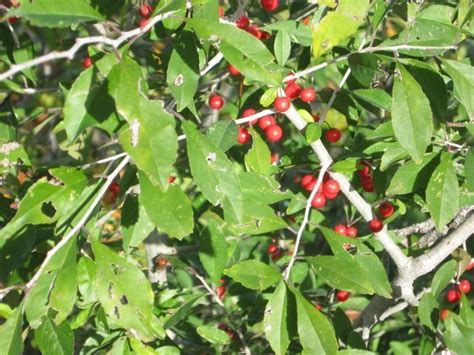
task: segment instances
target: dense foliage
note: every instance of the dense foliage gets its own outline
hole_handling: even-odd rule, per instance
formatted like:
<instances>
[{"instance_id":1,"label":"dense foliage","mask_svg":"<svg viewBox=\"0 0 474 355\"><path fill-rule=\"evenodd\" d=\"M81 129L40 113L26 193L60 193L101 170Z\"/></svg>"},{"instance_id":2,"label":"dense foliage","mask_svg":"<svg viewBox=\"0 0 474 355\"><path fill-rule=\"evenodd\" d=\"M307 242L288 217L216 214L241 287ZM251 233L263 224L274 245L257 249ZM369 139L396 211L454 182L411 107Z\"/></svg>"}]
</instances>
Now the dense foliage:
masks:
<instances>
[{"instance_id":1,"label":"dense foliage","mask_svg":"<svg viewBox=\"0 0 474 355\"><path fill-rule=\"evenodd\" d=\"M0 10L0 347L2 354L40 353L47 354L170 354L189 353L426 354L447 349L459 354L474 354L474 314L470 299L474 220L474 92L472 3L468 0L413 1L357 0L280 1L276 0L3 0Z\"/></svg>"}]
</instances>

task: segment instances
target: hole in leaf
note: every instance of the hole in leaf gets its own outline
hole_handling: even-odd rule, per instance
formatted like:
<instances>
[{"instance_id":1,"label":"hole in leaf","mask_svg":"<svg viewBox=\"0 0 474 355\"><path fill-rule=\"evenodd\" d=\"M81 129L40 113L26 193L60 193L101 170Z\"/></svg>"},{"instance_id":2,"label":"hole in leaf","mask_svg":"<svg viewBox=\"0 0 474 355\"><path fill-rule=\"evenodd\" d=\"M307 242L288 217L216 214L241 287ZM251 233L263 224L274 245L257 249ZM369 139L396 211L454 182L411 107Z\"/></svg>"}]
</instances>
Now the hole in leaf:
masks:
<instances>
[{"instance_id":1,"label":"hole in leaf","mask_svg":"<svg viewBox=\"0 0 474 355\"><path fill-rule=\"evenodd\" d=\"M112 291L113 285L113 283L111 282L109 282L108 287L109 298L112 298L110 299L114 298Z\"/></svg>"},{"instance_id":2,"label":"hole in leaf","mask_svg":"<svg viewBox=\"0 0 474 355\"><path fill-rule=\"evenodd\" d=\"M114 314L118 320L119 318L120 320L120 314L118 308L119 307L114 307Z\"/></svg>"},{"instance_id":3,"label":"hole in leaf","mask_svg":"<svg viewBox=\"0 0 474 355\"><path fill-rule=\"evenodd\" d=\"M48 217L51 218L56 214L56 210L51 202L44 202L41 207L41 212Z\"/></svg>"},{"instance_id":4,"label":"hole in leaf","mask_svg":"<svg viewBox=\"0 0 474 355\"><path fill-rule=\"evenodd\" d=\"M128 304L128 300L126 296L124 295L123 294L120 298L120 302L122 305L126 305Z\"/></svg>"}]
</instances>

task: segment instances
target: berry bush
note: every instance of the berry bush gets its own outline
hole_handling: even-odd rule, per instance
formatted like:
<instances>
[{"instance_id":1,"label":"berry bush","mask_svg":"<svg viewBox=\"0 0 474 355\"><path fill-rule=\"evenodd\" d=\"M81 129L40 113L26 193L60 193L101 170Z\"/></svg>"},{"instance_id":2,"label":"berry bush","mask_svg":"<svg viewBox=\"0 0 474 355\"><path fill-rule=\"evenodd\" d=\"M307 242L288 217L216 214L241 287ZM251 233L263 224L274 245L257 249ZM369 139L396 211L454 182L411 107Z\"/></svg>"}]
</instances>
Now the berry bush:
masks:
<instances>
[{"instance_id":1,"label":"berry bush","mask_svg":"<svg viewBox=\"0 0 474 355\"><path fill-rule=\"evenodd\" d=\"M2 354L288 354L393 354L474 353L474 314L471 293L474 219L474 92L472 3L468 0L411 1L361 0L0 0L0 350Z\"/></svg>"}]
</instances>

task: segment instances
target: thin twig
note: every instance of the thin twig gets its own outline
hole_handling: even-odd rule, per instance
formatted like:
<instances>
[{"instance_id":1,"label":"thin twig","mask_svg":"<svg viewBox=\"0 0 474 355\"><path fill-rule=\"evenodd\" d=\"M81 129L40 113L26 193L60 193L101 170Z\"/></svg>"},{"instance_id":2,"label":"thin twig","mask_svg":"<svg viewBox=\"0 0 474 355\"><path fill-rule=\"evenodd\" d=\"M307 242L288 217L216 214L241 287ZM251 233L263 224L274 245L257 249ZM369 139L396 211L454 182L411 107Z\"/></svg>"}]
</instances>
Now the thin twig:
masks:
<instances>
[{"instance_id":1,"label":"thin twig","mask_svg":"<svg viewBox=\"0 0 474 355\"><path fill-rule=\"evenodd\" d=\"M53 256L72 238L76 235L76 234L85 224L94 211L95 209L102 199L103 195L106 193L108 188L114 180L115 178L127 164L129 161L129 156L126 156L120 163L112 173L107 177L105 182L101 188L98 192L95 198L91 204L88 209L82 217L77 223L56 246L48 252L46 257L38 270L33 277L27 284L25 288L25 296L27 296L39 278Z\"/></svg>"},{"instance_id":2,"label":"thin twig","mask_svg":"<svg viewBox=\"0 0 474 355\"><path fill-rule=\"evenodd\" d=\"M166 13L158 15L150 19L143 28L140 27L133 30L124 32L117 38L113 39L103 36L98 36L86 37L77 39L75 44L68 50L60 52L55 51L20 64L15 64L10 67L10 69L0 74L0 81L7 79L13 75L26 69L51 61L61 59L73 59L77 52L84 46L92 44L101 44L110 46L114 49L116 49L123 43L130 39L135 38L135 39L140 37L146 33L157 23L173 15L175 11L171 11Z\"/></svg>"},{"instance_id":3,"label":"thin twig","mask_svg":"<svg viewBox=\"0 0 474 355\"><path fill-rule=\"evenodd\" d=\"M207 290L214 299L216 303L222 307L225 307L224 303L222 301L207 283L203 277L196 272L195 275L195 276Z\"/></svg>"},{"instance_id":4,"label":"thin twig","mask_svg":"<svg viewBox=\"0 0 474 355\"><path fill-rule=\"evenodd\" d=\"M117 160L127 155L127 153L119 153L119 154L109 157L93 162L80 166L81 169L86 169L92 166L97 165L103 164L109 162Z\"/></svg>"}]
</instances>

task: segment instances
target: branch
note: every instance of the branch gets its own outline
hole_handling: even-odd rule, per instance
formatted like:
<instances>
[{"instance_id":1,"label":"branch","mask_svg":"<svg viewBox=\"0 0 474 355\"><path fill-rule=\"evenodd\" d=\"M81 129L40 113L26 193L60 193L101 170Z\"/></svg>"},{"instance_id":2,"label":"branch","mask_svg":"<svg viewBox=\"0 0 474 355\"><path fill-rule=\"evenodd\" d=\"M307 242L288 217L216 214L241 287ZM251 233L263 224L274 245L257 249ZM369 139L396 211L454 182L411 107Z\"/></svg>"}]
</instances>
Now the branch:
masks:
<instances>
[{"instance_id":1,"label":"branch","mask_svg":"<svg viewBox=\"0 0 474 355\"><path fill-rule=\"evenodd\" d=\"M356 208L362 216L364 220L368 222L373 219L372 208L370 204L365 201L362 197L351 185L349 181L343 174L332 172L330 172L331 177L339 183L342 192ZM400 271L408 265L410 260L401 250L390 237L387 231L387 226L384 226L383 230L375 234L376 237L391 257ZM320 140L319 140L311 144L311 147L318 157L322 165L331 165L333 161L329 153ZM303 131L308 123L304 120L296 110L292 104L289 109L284 113L299 131Z\"/></svg>"},{"instance_id":2,"label":"branch","mask_svg":"<svg viewBox=\"0 0 474 355\"><path fill-rule=\"evenodd\" d=\"M38 270L33 277L27 284L25 287L25 296L27 296L33 287L51 259L69 240L73 238L76 234L85 224L94 211L95 209L102 199L103 195L106 193L108 188L114 180L115 178L127 164L129 161L129 156L126 156L120 163L116 168L106 179L105 183L100 189L95 198L91 204L88 209L82 217L77 223L56 246L48 252L46 257Z\"/></svg>"},{"instance_id":3,"label":"branch","mask_svg":"<svg viewBox=\"0 0 474 355\"><path fill-rule=\"evenodd\" d=\"M287 76L283 80L283 82L287 82L301 77L322 69L332 64L347 60L351 55L359 53L388 52L397 52L400 50L442 50L457 49L457 46L427 46L405 45L396 45L398 46L376 47L368 47L364 49L360 49L354 52L317 65Z\"/></svg>"},{"instance_id":4,"label":"branch","mask_svg":"<svg viewBox=\"0 0 474 355\"><path fill-rule=\"evenodd\" d=\"M405 299L406 306L411 305L416 305L419 299L419 295L414 296L413 292L413 284L416 279L432 271L447 257L457 248L465 242L474 232L474 213L460 225L460 226L429 252L413 259L399 274L392 283L393 291L393 300L386 299L379 296L375 296L361 314L355 323L363 333L363 338L367 340L370 329L378 322L386 318L392 314L389 310L400 297ZM406 295L413 295L409 297Z\"/></svg>"},{"instance_id":5,"label":"branch","mask_svg":"<svg viewBox=\"0 0 474 355\"><path fill-rule=\"evenodd\" d=\"M323 164L321 169L319 173L317 181L311 193L306 202L303 220L297 233L294 250L289 263L285 271L284 277L287 282L288 280L293 266L299 249L299 247L304 230L309 221L309 218L312 207L312 202L321 185L323 181L323 178L326 172L329 167L330 163L326 162L326 164Z\"/></svg>"},{"instance_id":6,"label":"branch","mask_svg":"<svg viewBox=\"0 0 474 355\"><path fill-rule=\"evenodd\" d=\"M103 36L98 36L86 37L77 39L75 44L68 50L60 52L55 51L26 62L19 64L15 64L10 67L10 69L0 74L0 81L6 80L13 75L26 69L51 61L61 59L73 59L77 52L84 46L92 44L97 44L108 45L115 49L117 49L120 45L128 40L133 38L137 39L146 33L157 23L171 16L176 11L171 11L166 13L158 15L150 19L142 29L140 27L130 31L122 32L118 38L113 39Z\"/></svg>"}]
</instances>

